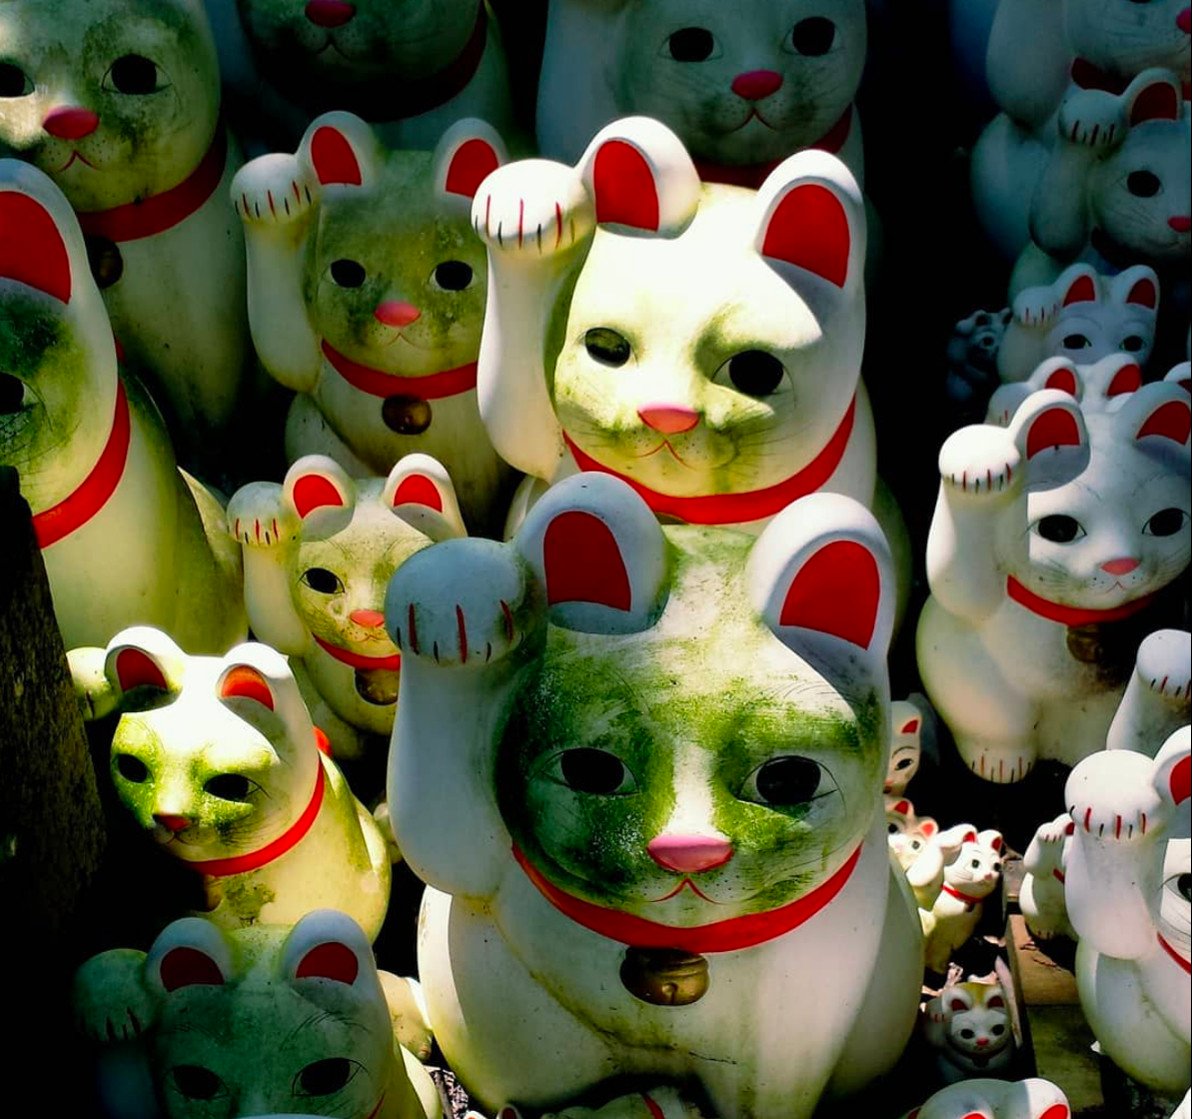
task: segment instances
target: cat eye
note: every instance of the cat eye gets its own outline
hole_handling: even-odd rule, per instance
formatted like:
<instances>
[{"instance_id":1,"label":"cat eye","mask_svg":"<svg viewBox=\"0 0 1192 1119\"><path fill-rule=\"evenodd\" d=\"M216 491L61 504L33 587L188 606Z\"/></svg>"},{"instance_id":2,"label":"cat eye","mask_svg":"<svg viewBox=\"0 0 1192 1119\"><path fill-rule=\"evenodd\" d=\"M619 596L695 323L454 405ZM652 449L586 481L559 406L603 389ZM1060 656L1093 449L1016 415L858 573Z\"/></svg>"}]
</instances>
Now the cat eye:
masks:
<instances>
[{"instance_id":1,"label":"cat eye","mask_svg":"<svg viewBox=\"0 0 1192 1119\"><path fill-rule=\"evenodd\" d=\"M26 387L22 381L15 377L5 374L0 374L0 415L8 415L18 413L23 406L26 392Z\"/></svg>"},{"instance_id":2,"label":"cat eye","mask_svg":"<svg viewBox=\"0 0 1192 1119\"><path fill-rule=\"evenodd\" d=\"M975 1031L971 1029L965 1028L960 1031L960 1036L966 1040L972 1040L975 1036Z\"/></svg>"},{"instance_id":3,"label":"cat eye","mask_svg":"<svg viewBox=\"0 0 1192 1119\"><path fill-rule=\"evenodd\" d=\"M891 822L887 826L888 834L893 835L899 834L900 830L899 826L895 823Z\"/></svg>"},{"instance_id":4,"label":"cat eye","mask_svg":"<svg viewBox=\"0 0 1192 1119\"><path fill-rule=\"evenodd\" d=\"M102 87L106 90L128 95L148 95L159 91L168 85L159 67L150 59L140 55L130 53L115 60L103 80Z\"/></svg>"},{"instance_id":5,"label":"cat eye","mask_svg":"<svg viewBox=\"0 0 1192 1119\"><path fill-rule=\"evenodd\" d=\"M794 25L791 36L791 42L796 52L806 56L815 57L824 55L832 48L836 34L835 24L829 19L821 16L805 18Z\"/></svg>"},{"instance_id":6,"label":"cat eye","mask_svg":"<svg viewBox=\"0 0 1192 1119\"><path fill-rule=\"evenodd\" d=\"M970 863L971 869L979 869L981 864L979 859L973 859Z\"/></svg>"},{"instance_id":7,"label":"cat eye","mask_svg":"<svg viewBox=\"0 0 1192 1119\"><path fill-rule=\"evenodd\" d=\"M177 1065L170 1072L176 1090L185 1098L197 1100L211 1100L224 1093L225 1089L222 1080L212 1071L202 1066L192 1065Z\"/></svg>"},{"instance_id":8,"label":"cat eye","mask_svg":"<svg viewBox=\"0 0 1192 1119\"><path fill-rule=\"evenodd\" d=\"M1171 507L1162 510L1151 516L1144 526L1142 533L1159 537L1167 537L1177 534L1183 527L1187 520L1187 515L1180 508Z\"/></svg>"},{"instance_id":9,"label":"cat eye","mask_svg":"<svg viewBox=\"0 0 1192 1119\"><path fill-rule=\"evenodd\" d=\"M1062 344L1065 349L1076 350L1087 348L1091 346L1091 343L1087 337L1082 334L1076 333L1067 335L1063 339Z\"/></svg>"},{"instance_id":10,"label":"cat eye","mask_svg":"<svg viewBox=\"0 0 1192 1119\"><path fill-rule=\"evenodd\" d=\"M1192 874L1184 873L1179 875L1176 883L1176 887L1181 896L1187 901L1192 901Z\"/></svg>"},{"instance_id":11,"label":"cat eye","mask_svg":"<svg viewBox=\"0 0 1192 1119\"><path fill-rule=\"evenodd\" d=\"M450 260L441 263L436 266L432 275L435 286L445 291L461 291L467 288L472 281L474 273L470 265L462 261Z\"/></svg>"},{"instance_id":12,"label":"cat eye","mask_svg":"<svg viewBox=\"0 0 1192 1119\"><path fill-rule=\"evenodd\" d=\"M777 358L763 350L747 350L733 356L722 369L733 386L742 393L757 398L768 396L776 392L785 377L785 368Z\"/></svg>"},{"instance_id":13,"label":"cat eye","mask_svg":"<svg viewBox=\"0 0 1192 1119\"><path fill-rule=\"evenodd\" d=\"M1036 530L1043 539L1055 543L1070 543L1085 535L1084 531L1078 521L1068 515L1057 514L1042 517L1036 526Z\"/></svg>"},{"instance_id":14,"label":"cat eye","mask_svg":"<svg viewBox=\"0 0 1192 1119\"><path fill-rule=\"evenodd\" d=\"M669 36L666 43L666 48L671 58L678 62L691 63L705 61L712 57L715 47L715 39L709 30L699 27L686 27L676 31Z\"/></svg>"},{"instance_id":15,"label":"cat eye","mask_svg":"<svg viewBox=\"0 0 1192 1119\"><path fill-rule=\"evenodd\" d=\"M1121 342L1121 349L1126 352L1132 353L1136 353L1142 350L1145 344L1144 340L1141 336L1135 335L1129 335Z\"/></svg>"},{"instance_id":16,"label":"cat eye","mask_svg":"<svg viewBox=\"0 0 1192 1119\"><path fill-rule=\"evenodd\" d=\"M304 1067L296 1076L294 1086L294 1095L319 1096L327 1096L339 1091L346 1086L355 1075L360 1066L355 1062L345 1057L333 1057L316 1061Z\"/></svg>"},{"instance_id":17,"label":"cat eye","mask_svg":"<svg viewBox=\"0 0 1192 1119\"><path fill-rule=\"evenodd\" d=\"M221 774L208 779L204 785L204 790L211 795L224 800L236 802L244 802L248 799L254 787L253 783L247 778L239 774Z\"/></svg>"},{"instance_id":18,"label":"cat eye","mask_svg":"<svg viewBox=\"0 0 1192 1119\"><path fill-rule=\"evenodd\" d=\"M149 776L149 769L142 760L132 755L126 754L117 754L114 760L116 770L124 779L134 783L143 783Z\"/></svg>"},{"instance_id":19,"label":"cat eye","mask_svg":"<svg viewBox=\"0 0 1192 1119\"><path fill-rule=\"evenodd\" d=\"M1005 1027L1000 1025L993 1025L990 1030L990 1033L994 1036L1001 1036L1005 1031Z\"/></svg>"},{"instance_id":20,"label":"cat eye","mask_svg":"<svg viewBox=\"0 0 1192 1119\"><path fill-rule=\"evenodd\" d=\"M1134 171L1127 176L1126 185L1128 190L1133 196L1147 198L1152 197L1159 193L1162 185L1160 179L1150 171Z\"/></svg>"},{"instance_id":21,"label":"cat eye","mask_svg":"<svg viewBox=\"0 0 1192 1119\"><path fill-rule=\"evenodd\" d=\"M344 592L344 586L339 577L327 569L319 567L313 567L303 572L300 578L301 582L318 593L328 595Z\"/></svg>"},{"instance_id":22,"label":"cat eye","mask_svg":"<svg viewBox=\"0 0 1192 1119\"><path fill-rule=\"evenodd\" d=\"M0 98L13 98L26 96L33 92L34 87L31 81L21 68L12 63L2 62L0 66Z\"/></svg>"},{"instance_id":23,"label":"cat eye","mask_svg":"<svg viewBox=\"0 0 1192 1119\"><path fill-rule=\"evenodd\" d=\"M366 272L363 266L356 261L342 257L332 262L329 269L332 281L342 288L353 289L361 287L364 283L366 278Z\"/></svg>"},{"instance_id":24,"label":"cat eye","mask_svg":"<svg viewBox=\"0 0 1192 1119\"><path fill-rule=\"evenodd\" d=\"M895 770L904 770L913 764L913 759L908 757L899 760L895 765Z\"/></svg>"},{"instance_id":25,"label":"cat eye","mask_svg":"<svg viewBox=\"0 0 1192 1119\"><path fill-rule=\"evenodd\" d=\"M591 328L584 334L584 345L589 355L599 363L613 367L623 366L632 354L629 342L618 332L609 328Z\"/></svg>"},{"instance_id":26,"label":"cat eye","mask_svg":"<svg viewBox=\"0 0 1192 1119\"><path fill-rule=\"evenodd\" d=\"M580 747L561 751L556 760L559 781L575 791L593 795L623 795L636 791L637 785L633 775L618 756L608 751L592 747Z\"/></svg>"},{"instance_id":27,"label":"cat eye","mask_svg":"<svg viewBox=\"0 0 1192 1119\"><path fill-rule=\"evenodd\" d=\"M821 786L822 769L820 765L809 758L794 755L771 758L761 765L747 778L743 792L745 798L776 807L794 807L809 803L816 795Z\"/></svg>"}]
</instances>

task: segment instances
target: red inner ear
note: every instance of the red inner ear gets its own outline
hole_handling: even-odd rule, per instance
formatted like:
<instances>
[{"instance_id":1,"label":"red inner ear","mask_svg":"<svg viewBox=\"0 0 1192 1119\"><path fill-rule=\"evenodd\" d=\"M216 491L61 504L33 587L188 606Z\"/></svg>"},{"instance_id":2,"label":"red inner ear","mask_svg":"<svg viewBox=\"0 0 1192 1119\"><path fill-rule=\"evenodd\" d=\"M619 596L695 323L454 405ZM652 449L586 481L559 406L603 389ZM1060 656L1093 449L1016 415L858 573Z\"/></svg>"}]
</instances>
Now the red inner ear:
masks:
<instances>
[{"instance_id":1,"label":"red inner ear","mask_svg":"<svg viewBox=\"0 0 1192 1119\"><path fill-rule=\"evenodd\" d=\"M14 191L0 192L0 277L9 278L39 290L65 303L70 301L72 286L69 257L64 241L48 211L36 200Z\"/></svg>"},{"instance_id":2,"label":"red inner ear","mask_svg":"<svg viewBox=\"0 0 1192 1119\"><path fill-rule=\"evenodd\" d=\"M1048 378L1044 387L1060 390L1075 397L1077 389L1076 377L1072 370L1066 368L1062 368L1054 371Z\"/></svg>"},{"instance_id":3,"label":"red inner ear","mask_svg":"<svg viewBox=\"0 0 1192 1119\"><path fill-rule=\"evenodd\" d=\"M1192 795L1192 759L1184 757L1176 764L1171 773L1169 782L1172 798L1177 805L1181 804Z\"/></svg>"},{"instance_id":4,"label":"red inner ear","mask_svg":"<svg viewBox=\"0 0 1192 1119\"><path fill-rule=\"evenodd\" d=\"M924 836L929 837L935 833L936 829L936 825L930 820L926 820L920 823L920 830Z\"/></svg>"},{"instance_id":5,"label":"red inner ear","mask_svg":"<svg viewBox=\"0 0 1192 1119\"><path fill-rule=\"evenodd\" d=\"M1090 302L1096 302L1096 291L1092 278L1086 275L1082 275L1071 284L1066 293L1063 302L1064 307L1075 303Z\"/></svg>"},{"instance_id":6,"label":"red inner ear","mask_svg":"<svg viewBox=\"0 0 1192 1119\"><path fill-rule=\"evenodd\" d=\"M180 988L195 985L223 985L225 981L222 973L213 959L200 950L192 947L180 946L167 952L160 962L159 971L161 982L166 991L171 992Z\"/></svg>"},{"instance_id":7,"label":"red inner ear","mask_svg":"<svg viewBox=\"0 0 1192 1119\"><path fill-rule=\"evenodd\" d=\"M1038 1117L1038 1119L1069 1119L1071 1113L1066 1105L1062 1103L1058 1103L1051 1106Z\"/></svg>"},{"instance_id":8,"label":"red inner ear","mask_svg":"<svg viewBox=\"0 0 1192 1119\"><path fill-rule=\"evenodd\" d=\"M828 188L817 184L807 184L793 189L784 197L770 217L761 251L763 256L786 261L820 276L838 286L843 286L847 278L850 237L847 216L842 204Z\"/></svg>"},{"instance_id":9,"label":"red inner ear","mask_svg":"<svg viewBox=\"0 0 1192 1119\"><path fill-rule=\"evenodd\" d=\"M1127 303L1140 305L1153 309L1157 306L1158 296L1157 288L1154 282L1147 277L1136 282L1129 291L1126 301Z\"/></svg>"},{"instance_id":10,"label":"red inner ear","mask_svg":"<svg viewBox=\"0 0 1192 1119\"><path fill-rule=\"evenodd\" d=\"M954 1011L964 1011L970 1008L965 1001L958 998L953 998L950 1003L950 1008Z\"/></svg>"},{"instance_id":11,"label":"red inner ear","mask_svg":"<svg viewBox=\"0 0 1192 1119\"><path fill-rule=\"evenodd\" d=\"M1050 408L1038 415L1031 424L1027 441L1027 458L1032 458L1042 451L1061 446L1080 446L1081 440L1078 426L1073 414L1062 408Z\"/></svg>"},{"instance_id":12,"label":"red inner ear","mask_svg":"<svg viewBox=\"0 0 1192 1119\"><path fill-rule=\"evenodd\" d=\"M1188 442L1192 429L1192 411L1187 404L1180 401L1169 401L1153 411L1139 430L1135 438L1140 439L1147 436L1156 435L1171 439L1182 445Z\"/></svg>"},{"instance_id":13,"label":"red inner ear","mask_svg":"<svg viewBox=\"0 0 1192 1119\"><path fill-rule=\"evenodd\" d=\"M1142 373L1140 367L1135 364L1128 364L1120 368L1112 379L1106 395L1110 397L1136 392L1142 386Z\"/></svg>"},{"instance_id":14,"label":"red inner ear","mask_svg":"<svg viewBox=\"0 0 1192 1119\"><path fill-rule=\"evenodd\" d=\"M295 978L326 978L349 985L355 982L359 971L359 962L354 952L344 944L337 942L326 942L313 948L305 954L298 966L295 974Z\"/></svg>"},{"instance_id":15,"label":"red inner ear","mask_svg":"<svg viewBox=\"0 0 1192 1119\"><path fill-rule=\"evenodd\" d=\"M911 719L901 727L899 733L904 734L910 734L916 732L919 727L919 719Z\"/></svg>"},{"instance_id":16,"label":"red inner ear","mask_svg":"<svg viewBox=\"0 0 1192 1119\"><path fill-rule=\"evenodd\" d=\"M219 696L224 699L238 697L251 699L272 711L275 707L273 694L265 678L258 670L246 665L237 665L230 669L224 676L220 685Z\"/></svg>"},{"instance_id":17,"label":"red inner ear","mask_svg":"<svg viewBox=\"0 0 1192 1119\"><path fill-rule=\"evenodd\" d=\"M1135 100L1131 109L1130 120L1132 126L1148 120L1179 120L1179 97L1174 87L1165 83L1156 83L1145 88Z\"/></svg>"},{"instance_id":18,"label":"red inner ear","mask_svg":"<svg viewBox=\"0 0 1192 1119\"><path fill-rule=\"evenodd\" d=\"M838 637L867 649L875 628L881 588L877 564L872 554L861 544L851 541L835 541L824 546L806 561L796 575L787 592L780 615L780 625L811 629Z\"/></svg>"},{"instance_id":19,"label":"red inner ear","mask_svg":"<svg viewBox=\"0 0 1192 1119\"><path fill-rule=\"evenodd\" d=\"M473 198L483 179L498 167L500 162L497 153L486 140L474 138L466 141L456 150L449 165L444 189L450 193Z\"/></svg>"},{"instance_id":20,"label":"red inner ear","mask_svg":"<svg viewBox=\"0 0 1192 1119\"><path fill-rule=\"evenodd\" d=\"M135 648L126 648L119 651L115 659L115 670L121 689L126 692L141 686L151 686L164 691L168 690L168 684L160 667L146 652Z\"/></svg>"},{"instance_id":21,"label":"red inner ear","mask_svg":"<svg viewBox=\"0 0 1192 1119\"><path fill-rule=\"evenodd\" d=\"M659 228L659 202L656 185L648 162L638 150L626 141L610 140L601 146L596 154L593 175L597 222L602 223L616 223L653 231Z\"/></svg>"},{"instance_id":22,"label":"red inner ear","mask_svg":"<svg viewBox=\"0 0 1192 1119\"><path fill-rule=\"evenodd\" d=\"M994 838L991 842L992 849L996 852L1001 852L1003 845L1003 840L1000 838Z\"/></svg>"},{"instance_id":23,"label":"red inner ear","mask_svg":"<svg viewBox=\"0 0 1192 1119\"><path fill-rule=\"evenodd\" d=\"M910 805L908 801L904 800L900 800L891 806L891 811L901 815L908 815L910 810Z\"/></svg>"},{"instance_id":24,"label":"red inner ear","mask_svg":"<svg viewBox=\"0 0 1192 1119\"><path fill-rule=\"evenodd\" d=\"M329 126L322 126L315 131L310 144L311 159L320 183L326 185L335 184L362 185L362 172L355 154L347 138L339 131Z\"/></svg>"},{"instance_id":25,"label":"red inner ear","mask_svg":"<svg viewBox=\"0 0 1192 1119\"><path fill-rule=\"evenodd\" d=\"M424 476L415 474L405 477L398 486L391 503L395 506L408 503L422 505L443 512L442 498L437 488L431 480Z\"/></svg>"},{"instance_id":26,"label":"red inner ear","mask_svg":"<svg viewBox=\"0 0 1192 1119\"><path fill-rule=\"evenodd\" d=\"M341 507L345 505L344 499L333 482L321 475L311 474L298 477L292 488L292 499L299 516L304 518L317 508L326 507Z\"/></svg>"},{"instance_id":27,"label":"red inner ear","mask_svg":"<svg viewBox=\"0 0 1192 1119\"><path fill-rule=\"evenodd\" d=\"M988 1008L1002 1008L1005 1006L1004 999L998 995L994 995L989 998L986 1004Z\"/></svg>"},{"instance_id":28,"label":"red inner ear","mask_svg":"<svg viewBox=\"0 0 1192 1119\"><path fill-rule=\"evenodd\" d=\"M568 511L560 514L551 521L544 535L543 554L549 604L575 602L592 602L627 611L631 608L632 597L629 577L616 539L607 525L593 514L581 511Z\"/></svg>"}]
</instances>

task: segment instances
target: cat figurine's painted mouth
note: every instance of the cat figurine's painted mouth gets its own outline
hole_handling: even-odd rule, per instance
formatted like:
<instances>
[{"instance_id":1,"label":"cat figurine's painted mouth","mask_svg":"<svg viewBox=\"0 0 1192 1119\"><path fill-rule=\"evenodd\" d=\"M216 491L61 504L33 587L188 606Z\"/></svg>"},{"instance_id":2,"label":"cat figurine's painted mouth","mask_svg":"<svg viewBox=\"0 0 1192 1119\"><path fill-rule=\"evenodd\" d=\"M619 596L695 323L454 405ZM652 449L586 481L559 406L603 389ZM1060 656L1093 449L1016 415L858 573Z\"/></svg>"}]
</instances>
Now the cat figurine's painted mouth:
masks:
<instances>
[{"instance_id":1,"label":"cat figurine's painted mouth","mask_svg":"<svg viewBox=\"0 0 1192 1119\"><path fill-rule=\"evenodd\" d=\"M74 149L67 162L60 167L55 173L60 174L68 170L77 161L83 163L89 168L95 171L101 170L78 150Z\"/></svg>"}]
</instances>

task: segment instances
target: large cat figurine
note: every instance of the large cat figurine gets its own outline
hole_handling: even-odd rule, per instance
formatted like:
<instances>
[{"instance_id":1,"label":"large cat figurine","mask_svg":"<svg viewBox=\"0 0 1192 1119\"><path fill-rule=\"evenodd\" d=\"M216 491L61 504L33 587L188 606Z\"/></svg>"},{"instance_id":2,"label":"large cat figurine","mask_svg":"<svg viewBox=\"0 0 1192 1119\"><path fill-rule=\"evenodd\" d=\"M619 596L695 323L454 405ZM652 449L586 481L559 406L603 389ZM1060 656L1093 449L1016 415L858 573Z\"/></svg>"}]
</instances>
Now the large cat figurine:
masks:
<instances>
[{"instance_id":1,"label":"large cat figurine","mask_svg":"<svg viewBox=\"0 0 1192 1119\"><path fill-rule=\"evenodd\" d=\"M335 758L358 758L370 738L390 736L398 693L399 656L384 629L383 600L389 578L407 557L437 541L465 534L451 481L441 466L426 455L406 455L385 478L351 479L334 461L323 456L304 456L291 467L282 484L258 481L240 489L228 504L227 529L242 545L245 569L245 600L254 635L289 657L289 664L316 724L327 734Z\"/></svg>"},{"instance_id":2,"label":"large cat figurine","mask_svg":"<svg viewBox=\"0 0 1192 1119\"><path fill-rule=\"evenodd\" d=\"M658 119L680 136L705 180L758 188L783 158L811 147L838 154L861 182L863 166L860 126L853 103L866 61L866 7L862 0L750 0L728 6L709 0L550 0L538 100L537 127L540 150L548 157L574 163L590 137L615 119L636 114Z\"/></svg>"},{"instance_id":3,"label":"large cat figurine","mask_svg":"<svg viewBox=\"0 0 1192 1119\"><path fill-rule=\"evenodd\" d=\"M502 488L508 473L486 436L477 407L476 368L485 305L486 275L484 247L469 230L468 213L476 186L505 159L500 137L481 121L463 121L449 130L434 152L386 152L366 122L347 113L330 113L313 122L295 155L271 154L246 164L233 183L232 198L245 225L249 265L249 312L254 343L268 373L297 393L286 424L286 453L291 462L306 454L327 454L354 476L385 475L407 452L427 453L443 463L451 475L470 528L499 524Z\"/></svg>"},{"instance_id":4,"label":"large cat figurine","mask_svg":"<svg viewBox=\"0 0 1192 1119\"><path fill-rule=\"evenodd\" d=\"M12 0L0 6L0 40L4 45L0 76L0 148L31 162L54 180L78 213L93 268L117 334L133 366L144 375L166 412L183 459L222 477L234 447L225 442L251 394L253 370L245 304L245 272L242 233L226 195L239 158L220 117L220 89L215 47L201 0Z\"/></svg>"},{"instance_id":5,"label":"large cat figurine","mask_svg":"<svg viewBox=\"0 0 1192 1119\"><path fill-rule=\"evenodd\" d=\"M609 1097L615 1074L631 1074L642 1084L683 1081L703 1093L720 1119L806 1119L822 1096L858 1087L894 1064L912 1027L921 976L921 942L912 904L888 854L881 798L889 722L885 653L893 616L891 559L872 515L840 494L811 495L776 518L760 538L692 526L659 527L649 507L617 478L585 473L558 484L533 508L513 542L451 540L411 557L394 576L386 600L387 627L403 655L402 691L390 757L389 802L397 838L411 866L429 885L422 916L419 967L433 1029L447 1059L480 1104L555 1110Z\"/></svg>"},{"instance_id":6,"label":"large cat figurine","mask_svg":"<svg viewBox=\"0 0 1192 1119\"><path fill-rule=\"evenodd\" d=\"M348 915L329 908L308 913L292 925L262 925L226 931L201 918L183 918L167 926L146 951L114 949L89 959L74 976L74 1010L79 1029L105 1054L131 1049L148 1066L150 1085L138 1082L128 1059L101 1078L118 1114L184 1119L258 1115L279 1110L353 1119L441 1119L439 1096L430 1076L404 1044L405 1036L426 1036L410 983L377 969L366 935Z\"/></svg>"},{"instance_id":7,"label":"large cat figurine","mask_svg":"<svg viewBox=\"0 0 1192 1119\"><path fill-rule=\"evenodd\" d=\"M1122 395L1113 406L1086 410L1070 395L1056 388L1033 393L1019 406L1007 428L991 424L964 427L945 442L939 456L941 483L926 550L930 595L919 621L917 661L928 695L951 730L964 763L975 773L993 782L1021 781L1041 756L1073 764L1103 741L1126 682L1103 664L1099 628L1135 615L1186 569L1192 549L1189 488L1191 411L1186 390L1163 382Z\"/></svg>"},{"instance_id":8,"label":"large cat figurine","mask_svg":"<svg viewBox=\"0 0 1192 1119\"><path fill-rule=\"evenodd\" d=\"M218 653L245 636L240 557L222 530L223 510L216 496L178 468L158 410L136 381L119 376L116 347L104 304L88 269L83 236L67 200L50 179L31 165L0 159L0 464L17 467L48 576L56 615L66 647L105 644L115 632L138 622L162 627L201 652Z\"/></svg>"}]
</instances>

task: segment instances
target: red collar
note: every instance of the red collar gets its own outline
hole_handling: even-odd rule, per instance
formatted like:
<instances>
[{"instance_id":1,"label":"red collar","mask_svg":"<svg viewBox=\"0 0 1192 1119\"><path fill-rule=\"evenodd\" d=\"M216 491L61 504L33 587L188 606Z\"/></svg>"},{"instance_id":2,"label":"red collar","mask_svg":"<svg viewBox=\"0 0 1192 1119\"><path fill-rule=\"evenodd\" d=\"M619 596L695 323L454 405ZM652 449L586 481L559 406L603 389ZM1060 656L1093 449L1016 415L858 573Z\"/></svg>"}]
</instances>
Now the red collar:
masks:
<instances>
[{"instance_id":1,"label":"red collar","mask_svg":"<svg viewBox=\"0 0 1192 1119\"><path fill-rule=\"evenodd\" d=\"M375 1106L366 1118L367 1119L376 1119L380 1112L386 1096L386 1092L383 1091Z\"/></svg>"},{"instance_id":2,"label":"red collar","mask_svg":"<svg viewBox=\"0 0 1192 1119\"><path fill-rule=\"evenodd\" d=\"M600 935L636 948L669 948L701 954L741 950L769 941L791 931L812 917L834 899L848 881L859 859L861 844L832 876L808 894L786 905L764 913L752 914L694 927L670 926L588 902L566 892L549 882L529 861L515 843L512 853L531 882L554 908L573 921Z\"/></svg>"},{"instance_id":3,"label":"red collar","mask_svg":"<svg viewBox=\"0 0 1192 1119\"><path fill-rule=\"evenodd\" d=\"M1024 608L1041 617L1070 627L1117 621L1130 617L1142 610L1153 600L1154 592L1112 608L1102 609L1072 607L1049 601L1033 593L1012 576L1008 576L1006 586L1008 596Z\"/></svg>"},{"instance_id":4,"label":"red collar","mask_svg":"<svg viewBox=\"0 0 1192 1119\"><path fill-rule=\"evenodd\" d=\"M382 371L356 362L339 352L324 339L321 344L323 353L336 372L355 388L370 395L382 398L404 394L422 400L441 399L476 390L477 363L473 362L425 376L406 376Z\"/></svg>"},{"instance_id":5,"label":"red collar","mask_svg":"<svg viewBox=\"0 0 1192 1119\"><path fill-rule=\"evenodd\" d=\"M106 444L93 468L76 489L56 504L33 517L33 525L40 549L45 549L79 529L100 511L115 491L123 475L129 451L131 431L130 412L124 385L118 380L113 425Z\"/></svg>"},{"instance_id":6,"label":"red collar","mask_svg":"<svg viewBox=\"0 0 1192 1119\"><path fill-rule=\"evenodd\" d=\"M400 653L387 656L369 656L353 652L347 649L333 645L317 636L312 634L317 645L336 660L353 668L366 670L377 669L397 671L400 666Z\"/></svg>"},{"instance_id":7,"label":"red collar","mask_svg":"<svg viewBox=\"0 0 1192 1119\"><path fill-rule=\"evenodd\" d=\"M1132 79L1108 73L1085 58L1076 58L1070 68L1070 76L1073 82L1082 89L1102 90L1117 95L1124 93ZM1184 82L1182 86L1182 95L1185 100L1192 99L1192 83Z\"/></svg>"},{"instance_id":8,"label":"red collar","mask_svg":"<svg viewBox=\"0 0 1192 1119\"><path fill-rule=\"evenodd\" d=\"M147 238L173 228L192 215L213 195L223 176L227 159L227 134L222 122L217 123L215 136L206 154L189 177L167 191L106 210L77 213L84 235L104 238L119 243Z\"/></svg>"},{"instance_id":9,"label":"red collar","mask_svg":"<svg viewBox=\"0 0 1192 1119\"><path fill-rule=\"evenodd\" d=\"M255 852L226 858L187 863L190 867L206 876L221 877L245 873L259 869L290 851L308 834L323 803L326 782L323 763L319 758L315 787L307 807L290 828L280 836Z\"/></svg>"},{"instance_id":10,"label":"red collar","mask_svg":"<svg viewBox=\"0 0 1192 1119\"><path fill-rule=\"evenodd\" d=\"M784 159L779 159L759 164L727 165L697 159L693 160L701 181L740 186L757 190L769 175ZM838 155L848 138L853 118L853 106L850 104L835 124L817 141L799 150L819 150Z\"/></svg>"},{"instance_id":11,"label":"red collar","mask_svg":"<svg viewBox=\"0 0 1192 1119\"><path fill-rule=\"evenodd\" d=\"M1173 946L1167 942L1161 934L1156 933L1157 941L1163 949L1181 968L1185 973L1192 974L1192 963L1177 952Z\"/></svg>"},{"instance_id":12,"label":"red collar","mask_svg":"<svg viewBox=\"0 0 1192 1119\"><path fill-rule=\"evenodd\" d=\"M957 899L966 902L966 908L970 910L981 903L986 899L979 897L975 897L965 894L946 883L941 886L942 891Z\"/></svg>"},{"instance_id":13,"label":"red collar","mask_svg":"<svg viewBox=\"0 0 1192 1119\"><path fill-rule=\"evenodd\" d=\"M629 484L647 503L656 514L671 516L690 524L716 525L749 523L773 516L797 499L820 489L835 471L844 455L853 427L856 401L854 397L838 427L826 445L811 463L787 479L763 489L742 493L680 497L659 493L597 461L578 447L565 431L564 439L578 467L584 471L597 471L615 476Z\"/></svg>"}]
</instances>

